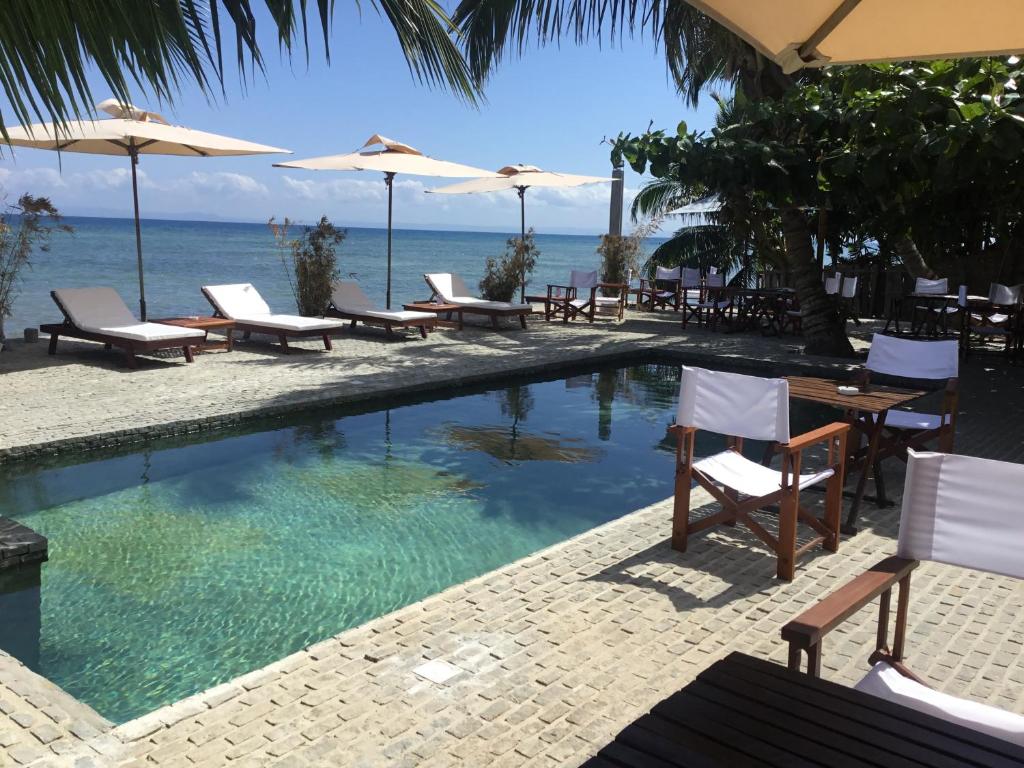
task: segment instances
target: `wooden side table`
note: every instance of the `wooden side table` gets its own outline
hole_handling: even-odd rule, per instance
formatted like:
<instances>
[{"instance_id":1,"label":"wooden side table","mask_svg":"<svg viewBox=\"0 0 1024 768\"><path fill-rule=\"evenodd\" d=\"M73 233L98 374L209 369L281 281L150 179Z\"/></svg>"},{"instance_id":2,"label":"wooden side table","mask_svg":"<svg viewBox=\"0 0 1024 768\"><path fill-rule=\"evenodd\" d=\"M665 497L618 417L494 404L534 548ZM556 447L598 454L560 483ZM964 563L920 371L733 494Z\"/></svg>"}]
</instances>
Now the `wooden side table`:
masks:
<instances>
[{"instance_id":1,"label":"wooden side table","mask_svg":"<svg viewBox=\"0 0 1024 768\"><path fill-rule=\"evenodd\" d=\"M427 301L403 304L403 309L407 311L415 311L432 313L437 316L436 325L440 327L451 328L458 330L463 330L463 307L455 304L437 303ZM452 319L453 313L457 319ZM443 320L441 315L446 315Z\"/></svg>"},{"instance_id":2,"label":"wooden side table","mask_svg":"<svg viewBox=\"0 0 1024 768\"><path fill-rule=\"evenodd\" d=\"M157 319L149 322L201 330L205 332L204 342L193 347L197 351L224 350L232 351L232 337L235 324L234 320L218 317L200 316L198 317L177 317ZM222 331L227 335L225 341L209 342L209 333L212 329Z\"/></svg>"}]
</instances>

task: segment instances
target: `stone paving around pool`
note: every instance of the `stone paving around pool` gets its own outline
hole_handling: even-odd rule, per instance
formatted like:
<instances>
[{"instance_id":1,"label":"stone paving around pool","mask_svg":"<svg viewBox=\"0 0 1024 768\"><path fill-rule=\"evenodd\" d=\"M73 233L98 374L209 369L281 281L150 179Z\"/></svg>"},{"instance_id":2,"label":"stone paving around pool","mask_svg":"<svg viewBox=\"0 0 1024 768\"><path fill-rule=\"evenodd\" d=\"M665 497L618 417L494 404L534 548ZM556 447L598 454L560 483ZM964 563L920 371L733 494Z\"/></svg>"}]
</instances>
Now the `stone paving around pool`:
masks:
<instances>
[{"instance_id":1,"label":"stone paving around pool","mask_svg":"<svg viewBox=\"0 0 1024 768\"><path fill-rule=\"evenodd\" d=\"M865 508L862 531L831 554L818 551L803 560L794 583L774 580L774 559L742 528L718 528L679 554L668 547L671 502L667 500L311 647L265 668L115 728L9 658L0 656L0 763L46 765L415 766L554 766L579 764L654 703L685 684L710 663L734 649L785 662L779 629L790 617L894 550L898 509ZM66 360L0 361L21 421L3 418L3 447L15 451L51 440L96 436L117 424L124 431L197 415L217 418L234 408L275 408L307 398L331 399L350 391L364 396L378 387L451 380L650 346L791 366L801 361L839 369L843 365L790 354L791 340L690 332L642 318L617 326L560 328L533 324L526 333L434 335L428 343L379 341L368 333L338 344L334 353L280 358L264 348L200 357L194 366L154 362L131 374L69 352ZM908 646L910 666L940 689L1024 713L1024 588L1013 580L927 564L916 573ZM1024 417L1024 371L980 357L964 367L958 451L1022 462L1024 449L1017 430ZM824 661L826 676L850 684L864 673L876 615L868 608L828 639ZM452 664L459 673L444 685L424 681L413 670L432 658ZM898 462L887 463L892 490L903 485Z\"/></svg>"}]
</instances>

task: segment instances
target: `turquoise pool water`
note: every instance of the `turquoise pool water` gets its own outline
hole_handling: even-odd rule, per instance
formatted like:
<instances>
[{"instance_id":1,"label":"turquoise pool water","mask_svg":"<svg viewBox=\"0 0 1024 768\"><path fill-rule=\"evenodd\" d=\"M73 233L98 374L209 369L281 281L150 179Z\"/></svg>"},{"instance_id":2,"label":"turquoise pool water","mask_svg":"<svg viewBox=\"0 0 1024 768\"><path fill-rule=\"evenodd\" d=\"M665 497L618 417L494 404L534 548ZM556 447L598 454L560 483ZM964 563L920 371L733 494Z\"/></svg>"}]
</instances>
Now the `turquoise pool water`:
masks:
<instances>
[{"instance_id":1,"label":"turquoise pool water","mask_svg":"<svg viewBox=\"0 0 1024 768\"><path fill-rule=\"evenodd\" d=\"M246 433L208 435L191 444L162 443L138 452L51 466L8 467L0 478L0 512L50 537L50 555L37 586L27 575L0 577L0 643L28 664L117 723L274 661L299 649L668 496L672 491L672 446L665 437L678 390L678 366L640 365L598 371L372 412L319 413Z\"/></svg>"}]
</instances>

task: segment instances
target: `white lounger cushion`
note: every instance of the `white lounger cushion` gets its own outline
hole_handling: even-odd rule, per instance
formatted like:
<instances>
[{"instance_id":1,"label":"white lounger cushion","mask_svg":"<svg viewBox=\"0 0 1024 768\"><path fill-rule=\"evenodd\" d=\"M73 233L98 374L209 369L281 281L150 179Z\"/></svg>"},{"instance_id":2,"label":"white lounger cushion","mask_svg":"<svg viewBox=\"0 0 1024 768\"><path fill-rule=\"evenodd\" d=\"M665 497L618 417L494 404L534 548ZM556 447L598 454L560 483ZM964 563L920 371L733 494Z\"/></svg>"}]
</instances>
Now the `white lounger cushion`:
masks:
<instances>
[{"instance_id":1,"label":"white lounger cushion","mask_svg":"<svg viewBox=\"0 0 1024 768\"><path fill-rule=\"evenodd\" d=\"M329 319L305 317L296 315L274 314L265 314L263 315L253 315L237 316L233 318L237 323L263 326L284 331L295 331L332 330L345 326L342 321Z\"/></svg>"},{"instance_id":2,"label":"white lounger cushion","mask_svg":"<svg viewBox=\"0 0 1024 768\"><path fill-rule=\"evenodd\" d=\"M693 463L693 467L716 481L745 495L753 497L762 497L780 490L782 481L782 473L753 461L734 451L728 450ZM803 489L827 479L833 475L833 470L831 468L812 474L800 475L799 488Z\"/></svg>"},{"instance_id":3,"label":"white lounger cushion","mask_svg":"<svg viewBox=\"0 0 1024 768\"><path fill-rule=\"evenodd\" d=\"M137 322L129 326L122 326L99 328L90 328L82 329L136 341L161 341L169 339L194 338L205 338L205 332L197 329L191 329L169 325L153 323L141 323Z\"/></svg>"},{"instance_id":4,"label":"white lounger cushion","mask_svg":"<svg viewBox=\"0 0 1024 768\"><path fill-rule=\"evenodd\" d=\"M375 308L370 300L355 281L338 281L332 284L332 297L331 302L334 308L341 312L384 320L403 321L429 320L437 317L432 313L413 311L394 311Z\"/></svg>"},{"instance_id":5,"label":"white lounger cushion","mask_svg":"<svg viewBox=\"0 0 1024 768\"><path fill-rule=\"evenodd\" d=\"M938 414L927 414L910 411L890 410L886 416L885 426L898 429L929 430L938 428L943 420ZM950 420L948 413L945 418L945 423L948 424Z\"/></svg>"},{"instance_id":6,"label":"white lounger cushion","mask_svg":"<svg viewBox=\"0 0 1024 768\"><path fill-rule=\"evenodd\" d=\"M284 314L274 314L252 284L229 284L225 285L204 286L204 290L222 315L239 323L254 325L261 325L284 331L334 330L343 326L341 321Z\"/></svg>"},{"instance_id":7,"label":"white lounger cushion","mask_svg":"<svg viewBox=\"0 0 1024 768\"><path fill-rule=\"evenodd\" d=\"M58 289L53 292L75 326L86 331L138 341L158 341L166 339L205 337L205 331L155 323L144 323L137 320L114 289L107 287Z\"/></svg>"},{"instance_id":8,"label":"white lounger cushion","mask_svg":"<svg viewBox=\"0 0 1024 768\"><path fill-rule=\"evenodd\" d=\"M469 291L464 282L457 274L449 273L434 273L424 275L427 281L438 296L446 303L455 304L474 308L500 310L517 310L532 311L532 306L528 304L490 301L474 297L468 296Z\"/></svg>"},{"instance_id":9,"label":"white lounger cushion","mask_svg":"<svg viewBox=\"0 0 1024 768\"><path fill-rule=\"evenodd\" d=\"M915 710L1019 745L1024 746L1024 716L1002 710L985 704L963 699L932 689L904 676L885 662L878 662L872 669L855 687L859 690Z\"/></svg>"}]
</instances>

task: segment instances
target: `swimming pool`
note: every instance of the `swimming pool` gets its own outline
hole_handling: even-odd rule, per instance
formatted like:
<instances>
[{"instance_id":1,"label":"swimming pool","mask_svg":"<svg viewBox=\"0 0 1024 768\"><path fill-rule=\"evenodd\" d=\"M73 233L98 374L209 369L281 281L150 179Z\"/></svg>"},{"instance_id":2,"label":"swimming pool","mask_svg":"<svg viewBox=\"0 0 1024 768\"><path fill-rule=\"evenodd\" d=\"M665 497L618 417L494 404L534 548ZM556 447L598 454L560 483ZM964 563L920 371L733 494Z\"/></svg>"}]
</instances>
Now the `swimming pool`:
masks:
<instances>
[{"instance_id":1,"label":"swimming pool","mask_svg":"<svg viewBox=\"0 0 1024 768\"><path fill-rule=\"evenodd\" d=\"M0 479L0 511L49 537L51 554L38 583L0 574L0 602L6 617L0 641L12 654L118 723L266 664L306 646L671 495L674 446L666 437L678 392L679 366L645 364L599 370L378 410L320 412L231 433L212 433L190 443L161 442L133 452L5 468Z\"/></svg>"}]
</instances>

